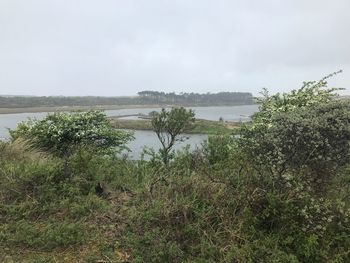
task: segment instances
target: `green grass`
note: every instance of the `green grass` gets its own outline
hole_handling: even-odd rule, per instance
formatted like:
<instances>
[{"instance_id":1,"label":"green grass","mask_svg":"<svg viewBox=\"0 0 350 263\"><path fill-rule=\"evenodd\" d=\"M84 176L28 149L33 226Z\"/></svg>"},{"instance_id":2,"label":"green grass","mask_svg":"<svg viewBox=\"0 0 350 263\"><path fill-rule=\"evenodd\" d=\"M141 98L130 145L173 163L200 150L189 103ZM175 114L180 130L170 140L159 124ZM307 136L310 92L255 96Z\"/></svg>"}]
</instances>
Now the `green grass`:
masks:
<instances>
[{"instance_id":1,"label":"green grass","mask_svg":"<svg viewBox=\"0 0 350 263\"><path fill-rule=\"evenodd\" d=\"M190 133L197 134L217 134L232 133L232 129L239 127L239 123L226 123L218 121L214 121L199 119L198 118L195 122L194 127L190 132Z\"/></svg>"},{"instance_id":2,"label":"green grass","mask_svg":"<svg viewBox=\"0 0 350 263\"><path fill-rule=\"evenodd\" d=\"M118 263L118 258L125 256L123 251L116 252L113 248L116 241L115 236L124 221L123 216L123 208L128 201L129 196L125 189L131 189L136 179L129 175L134 172L131 163L121 160L115 160L97 156L92 152L86 151L78 153L70 158L70 178L64 176L62 164L62 160L33 149L23 141L17 141L10 144L0 143L0 262L96 262L110 259ZM100 197L95 194L95 187L98 182L104 182L109 185L109 192L108 197Z\"/></svg>"},{"instance_id":3,"label":"green grass","mask_svg":"<svg viewBox=\"0 0 350 263\"><path fill-rule=\"evenodd\" d=\"M190 129L185 132L191 134L210 134L208 135L217 134L225 134L232 133L232 130L239 127L239 123L226 123L218 121L214 121L199 119L197 119ZM147 119L129 120L115 118L111 118L111 121L114 127L118 129L139 130L152 130L151 120Z\"/></svg>"}]
</instances>

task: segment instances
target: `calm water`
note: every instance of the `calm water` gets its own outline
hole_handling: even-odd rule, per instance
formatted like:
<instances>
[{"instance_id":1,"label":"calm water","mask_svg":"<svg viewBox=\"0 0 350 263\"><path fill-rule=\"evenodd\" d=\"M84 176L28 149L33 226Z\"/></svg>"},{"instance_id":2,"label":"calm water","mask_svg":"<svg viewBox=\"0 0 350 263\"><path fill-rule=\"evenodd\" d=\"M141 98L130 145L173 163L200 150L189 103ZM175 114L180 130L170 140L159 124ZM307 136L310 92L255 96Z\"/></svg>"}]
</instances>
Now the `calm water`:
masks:
<instances>
[{"instance_id":1,"label":"calm water","mask_svg":"<svg viewBox=\"0 0 350 263\"><path fill-rule=\"evenodd\" d=\"M134 131L135 140L134 140L128 144L128 148L132 151L127 154L132 159L139 159L142 152L145 147L150 147L154 149L158 149L162 146L155 133L151 131ZM194 150L196 147L200 147L202 142L207 138L207 135L194 134L196 135L184 135L187 139L183 142L178 142L174 147L175 150L180 149L188 144L192 147L189 147Z\"/></svg>"},{"instance_id":2,"label":"calm water","mask_svg":"<svg viewBox=\"0 0 350 263\"><path fill-rule=\"evenodd\" d=\"M219 120L220 117L227 121L244 121L249 120L249 118L253 113L257 111L257 105L245 105L243 106L233 106L211 107L195 107L191 108L195 111L196 118L211 120ZM130 142L128 146L132 151L129 156L134 159L139 157L144 147L151 147L159 150L160 144L156 135L150 131L135 131L135 141ZM14 129L19 122L26 120L29 118L35 118L40 119L45 117L48 113L22 113L18 114L0 114L0 139L7 139L9 136L7 128ZM109 110L106 111L107 116L116 116L143 113L141 114L147 114L152 111L159 111L159 108L139 108L137 109L131 109ZM189 143L192 149L200 145L203 140L208 137L204 135L188 135L189 139L182 143L178 143L176 147L179 148Z\"/></svg>"},{"instance_id":3,"label":"calm water","mask_svg":"<svg viewBox=\"0 0 350 263\"><path fill-rule=\"evenodd\" d=\"M220 117L227 121L245 121L249 120L249 116L253 114L253 113L257 111L257 105L244 105L242 106L224 106L216 107L218 106L212 107L188 107L194 110L196 115L195 117L200 119L215 120L219 120ZM109 116L115 116L135 114L141 113L142 114L147 114L152 111L159 111L159 108L140 108L136 109L131 109L111 110L107 110L106 113ZM127 117L124 119L132 119L136 117Z\"/></svg>"}]
</instances>

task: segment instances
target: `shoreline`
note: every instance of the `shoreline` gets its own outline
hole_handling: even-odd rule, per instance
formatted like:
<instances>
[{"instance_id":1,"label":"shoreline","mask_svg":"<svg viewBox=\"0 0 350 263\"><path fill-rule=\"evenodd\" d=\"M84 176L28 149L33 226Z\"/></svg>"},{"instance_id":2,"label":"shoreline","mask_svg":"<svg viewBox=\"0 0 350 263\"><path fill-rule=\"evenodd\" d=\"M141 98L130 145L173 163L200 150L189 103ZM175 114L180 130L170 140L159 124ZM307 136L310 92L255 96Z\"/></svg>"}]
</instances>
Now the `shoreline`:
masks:
<instances>
[{"instance_id":1,"label":"shoreline","mask_svg":"<svg viewBox=\"0 0 350 263\"><path fill-rule=\"evenodd\" d=\"M257 105L255 104L248 104L226 105L170 105L150 104L148 105L105 105L83 106L44 106L20 108L0 108L0 114L6 114L27 113L31 113L54 112L78 111L95 110L114 110L126 109L149 108L158 108L181 107L189 108L194 107L229 107L242 106Z\"/></svg>"}]
</instances>

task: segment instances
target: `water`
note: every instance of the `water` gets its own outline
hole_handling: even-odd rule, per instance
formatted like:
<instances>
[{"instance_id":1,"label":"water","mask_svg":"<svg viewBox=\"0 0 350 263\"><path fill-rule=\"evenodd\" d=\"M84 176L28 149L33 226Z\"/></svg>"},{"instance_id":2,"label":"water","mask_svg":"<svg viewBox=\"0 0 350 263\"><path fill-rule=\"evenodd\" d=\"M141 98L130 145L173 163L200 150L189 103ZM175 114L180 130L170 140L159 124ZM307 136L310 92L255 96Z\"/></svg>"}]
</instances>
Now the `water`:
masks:
<instances>
[{"instance_id":1,"label":"water","mask_svg":"<svg viewBox=\"0 0 350 263\"><path fill-rule=\"evenodd\" d=\"M128 144L128 148L132 151L127 154L132 159L139 159L144 147L151 147L156 150L161 148L161 144L158 139L155 133L151 131L140 131L138 130L133 132L135 139ZM175 151L176 150L180 149L188 144L193 151L196 147L200 147L202 142L207 138L207 135L193 134L190 135L184 135L187 139L182 142L177 142L174 147Z\"/></svg>"},{"instance_id":2,"label":"water","mask_svg":"<svg viewBox=\"0 0 350 263\"><path fill-rule=\"evenodd\" d=\"M240 106L230 106L196 107L187 107L187 109L193 109L195 112L195 117L199 119L213 120L216 121L221 117L223 120L236 122L241 121L247 121L252 114L257 111L258 107L257 105L244 105ZM134 109L106 110L107 116L118 116L136 114L147 114L152 111L160 111L160 108L138 108ZM138 117L133 116L128 117L124 117L124 119L134 119Z\"/></svg>"},{"instance_id":3,"label":"water","mask_svg":"<svg viewBox=\"0 0 350 263\"><path fill-rule=\"evenodd\" d=\"M28 120L29 118L33 118L40 119L44 118L48 113L18 113L14 114L0 114L0 139L7 139L9 136L8 129L12 129L16 128L17 124L22 121Z\"/></svg>"},{"instance_id":4,"label":"water","mask_svg":"<svg viewBox=\"0 0 350 263\"><path fill-rule=\"evenodd\" d=\"M249 120L249 118L253 113L257 111L257 105L245 105L241 106L233 106L211 107L191 107L195 112L197 118L211 120L219 120L220 117L227 121L244 121ZM157 150L161 146L156 135L150 131L135 131L134 135L136 139L128 144L128 146L132 152L128 155L133 159L138 159L145 145L146 146ZM18 113L16 114L0 114L0 139L6 139L9 137L8 128L12 129L16 128L17 124L22 121L32 118L43 119L48 113ZM136 109L131 109L109 110L105 111L107 116L115 116L136 114L140 113L143 114L147 114L152 111L159 111L159 108L138 108ZM178 149L190 143L192 149L200 145L202 141L206 139L207 135L201 135L197 134L195 135L188 135L189 139L184 142L176 144L176 148ZM136 117L124 117L131 119Z\"/></svg>"}]
</instances>

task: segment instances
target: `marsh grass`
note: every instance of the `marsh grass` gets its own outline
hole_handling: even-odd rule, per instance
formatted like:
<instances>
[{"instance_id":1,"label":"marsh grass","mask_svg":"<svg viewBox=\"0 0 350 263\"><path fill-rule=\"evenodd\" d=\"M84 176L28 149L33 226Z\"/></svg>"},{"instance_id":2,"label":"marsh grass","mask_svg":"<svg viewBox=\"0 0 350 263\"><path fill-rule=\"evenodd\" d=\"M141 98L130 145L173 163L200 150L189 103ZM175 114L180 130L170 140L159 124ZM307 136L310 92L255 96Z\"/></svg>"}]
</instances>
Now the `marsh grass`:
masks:
<instances>
[{"instance_id":1,"label":"marsh grass","mask_svg":"<svg viewBox=\"0 0 350 263\"><path fill-rule=\"evenodd\" d=\"M240 123L234 123L232 122L228 123L217 121L213 121L201 119L196 119L194 124L185 132L191 134L205 134L214 135L220 133L228 134L232 133L233 129L240 127ZM110 118L113 126L118 129L137 130L153 130L151 120L147 119L133 120L129 120L114 118Z\"/></svg>"}]
</instances>

